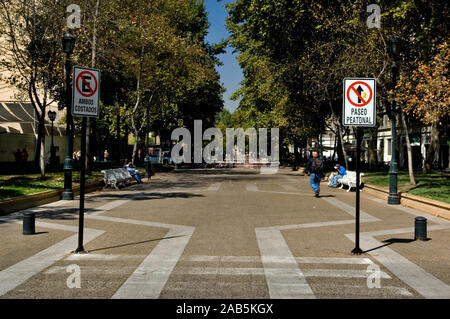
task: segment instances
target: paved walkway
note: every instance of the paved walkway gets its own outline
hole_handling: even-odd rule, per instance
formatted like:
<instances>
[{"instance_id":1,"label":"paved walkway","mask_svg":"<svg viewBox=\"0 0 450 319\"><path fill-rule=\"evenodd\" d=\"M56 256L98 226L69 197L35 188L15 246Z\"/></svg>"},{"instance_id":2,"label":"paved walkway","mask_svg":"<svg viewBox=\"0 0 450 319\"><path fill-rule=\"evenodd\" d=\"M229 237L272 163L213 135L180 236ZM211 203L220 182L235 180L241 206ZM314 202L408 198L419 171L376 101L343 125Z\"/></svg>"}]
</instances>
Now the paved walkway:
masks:
<instances>
[{"instance_id":1,"label":"paved walkway","mask_svg":"<svg viewBox=\"0 0 450 319\"><path fill-rule=\"evenodd\" d=\"M450 222L400 206L389 206L384 202L361 193L361 248L367 253L355 257L349 253L354 247L354 194L322 185L321 198L315 198L306 178L283 168L276 175L260 174L258 170L231 169L210 169L206 170L182 170L161 174L150 182L118 190L109 190L89 194L86 199L85 232L84 241L88 254L70 254L77 246L78 218L78 201L61 201L31 209L36 213L36 235L22 236L21 212L0 217L0 298L450 298ZM428 241L414 241L414 218L423 214L428 220Z\"/></svg>"}]
</instances>

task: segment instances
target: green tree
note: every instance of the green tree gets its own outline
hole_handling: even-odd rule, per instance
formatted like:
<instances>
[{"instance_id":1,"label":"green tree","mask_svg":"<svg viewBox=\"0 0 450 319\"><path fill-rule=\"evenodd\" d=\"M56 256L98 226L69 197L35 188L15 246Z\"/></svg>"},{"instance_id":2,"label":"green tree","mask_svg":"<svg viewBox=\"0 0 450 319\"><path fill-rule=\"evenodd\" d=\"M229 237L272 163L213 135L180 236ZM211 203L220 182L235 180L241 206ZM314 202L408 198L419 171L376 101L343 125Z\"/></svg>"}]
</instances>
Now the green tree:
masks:
<instances>
[{"instance_id":1,"label":"green tree","mask_svg":"<svg viewBox=\"0 0 450 319\"><path fill-rule=\"evenodd\" d=\"M45 178L45 119L47 107L57 99L62 85L60 74L62 74L62 53L60 49L60 40L62 32L62 19L65 8L60 1L54 0L27 1L5 0L0 0L0 38L4 39L6 45L0 48L1 64L10 72L5 79L19 90L20 98L28 98L35 109L38 120L38 134L35 161L40 167L41 178Z\"/></svg>"}]
</instances>

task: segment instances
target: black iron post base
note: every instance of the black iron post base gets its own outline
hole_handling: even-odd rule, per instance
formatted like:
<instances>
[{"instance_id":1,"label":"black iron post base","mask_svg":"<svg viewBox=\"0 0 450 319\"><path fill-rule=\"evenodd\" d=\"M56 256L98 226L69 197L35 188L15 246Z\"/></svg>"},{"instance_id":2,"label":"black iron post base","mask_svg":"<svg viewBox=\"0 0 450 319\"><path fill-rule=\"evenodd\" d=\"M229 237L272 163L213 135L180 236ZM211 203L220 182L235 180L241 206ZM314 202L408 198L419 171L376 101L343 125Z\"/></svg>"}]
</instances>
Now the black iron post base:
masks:
<instances>
[{"instance_id":1,"label":"black iron post base","mask_svg":"<svg viewBox=\"0 0 450 319\"><path fill-rule=\"evenodd\" d=\"M78 247L75 251L72 251L72 253L81 254L86 254L89 252L82 247Z\"/></svg>"},{"instance_id":2,"label":"black iron post base","mask_svg":"<svg viewBox=\"0 0 450 319\"><path fill-rule=\"evenodd\" d=\"M399 205L400 203L400 198L398 194L390 194L388 197L388 204L393 205Z\"/></svg>"},{"instance_id":3,"label":"black iron post base","mask_svg":"<svg viewBox=\"0 0 450 319\"><path fill-rule=\"evenodd\" d=\"M358 247L356 247L350 252L354 255L360 255L364 252Z\"/></svg>"},{"instance_id":4,"label":"black iron post base","mask_svg":"<svg viewBox=\"0 0 450 319\"><path fill-rule=\"evenodd\" d=\"M64 190L62 194L61 200L62 199L63 200L72 200L74 199L73 192L70 190Z\"/></svg>"}]
</instances>

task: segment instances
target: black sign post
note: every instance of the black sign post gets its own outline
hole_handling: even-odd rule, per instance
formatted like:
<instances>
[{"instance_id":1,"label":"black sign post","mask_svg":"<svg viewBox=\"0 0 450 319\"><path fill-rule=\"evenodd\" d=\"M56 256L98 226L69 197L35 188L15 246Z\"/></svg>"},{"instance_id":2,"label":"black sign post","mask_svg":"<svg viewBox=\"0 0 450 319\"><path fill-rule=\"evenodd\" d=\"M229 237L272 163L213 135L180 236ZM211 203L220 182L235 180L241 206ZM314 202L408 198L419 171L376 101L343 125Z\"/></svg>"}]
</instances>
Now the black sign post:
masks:
<instances>
[{"instance_id":1,"label":"black sign post","mask_svg":"<svg viewBox=\"0 0 450 319\"><path fill-rule=\"evenodd\" d=\"M360 164L361 142L361 128L357 126L356 131L356 144L357 148L356 155L356 204L355 202L356 210L356 216L355 243L355 247L352 251L352 254L360 255L362 252L359 245L360 229L360 186L359 188L360 182Z\"/></svg>"},{"instance_id":2,"label":"black sign post","mask_svg":"<svg viewBox=\"0 0 450 319\"><path fill-rule=\"evenodd\" d=\"M74 253L86 253L86 252L83 246L83 241L84 219L84 212L85 190L85 173L86 151L86 126L87 118L82 116L82 126L81 149L81 161L80 184L80 195L79 218L79 229L78 246Z\"/></svg>"},{"instance_id":3,"label":"black sign post","mask_svg":"<svg viewBox=\"0 0 450 319\"><path fill-rule=\"evenodd\" d=\"M376 124L376 80L372 78L345 78L343 82L343 107L342 124L345 126L352 126L356 128L356 184L355 223L355 248L350 252L355 255L359 255L363 253L360 247L360 170L360 163L362 136L362 127L374 127Z\"/></svg>"},{"instance_id":4,"label":"black sign post","mask_svg":"<svg viewBox=\"0 0 450 319\"><path fill-rule=\"evenodd\" d=\"M72 111L72 115L82 117L82 121L81 152L80 192L79 217L79 227L78 246L74 253L86 253L83 244L84 222L85 187L85 177L87 152L86 151L86 137L87 117L99 117L100 83L100 70L78 67L74 67L74 71Z\"/></svg>"}]
</instances>

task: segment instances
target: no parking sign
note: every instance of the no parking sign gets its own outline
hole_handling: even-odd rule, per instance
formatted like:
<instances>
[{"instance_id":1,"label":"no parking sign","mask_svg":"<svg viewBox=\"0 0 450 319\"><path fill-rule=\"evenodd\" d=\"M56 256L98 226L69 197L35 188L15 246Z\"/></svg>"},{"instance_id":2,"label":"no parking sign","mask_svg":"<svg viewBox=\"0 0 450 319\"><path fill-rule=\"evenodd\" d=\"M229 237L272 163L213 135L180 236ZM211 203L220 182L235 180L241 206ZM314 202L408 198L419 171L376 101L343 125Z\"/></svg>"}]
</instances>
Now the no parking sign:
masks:
<instances>
[{"instance_id":1,"label":"no parking sign","mask_svg":"<svg viewBox=\"0 0 450 319\"><path fill-rule=\"evenodd\" d=\"M72 115L76 116L95 117L99 117L99 102L100 80L100 71L97 69L83 68L75 66L73 70L73 89L72 94L73 98L72 109Z\"/></svg>"},{"instance_id":2,"label":"no parking sign","mask_svg":"<svg viewBox=\"0 0 450 319\"><path fill-rule=\"evenodd\" d=\"M372 127L376 125L376 81L372 78L345 78L343 85L344 89L343 94L343 126L349 126Z\"/></svg>"}]
</instances>

